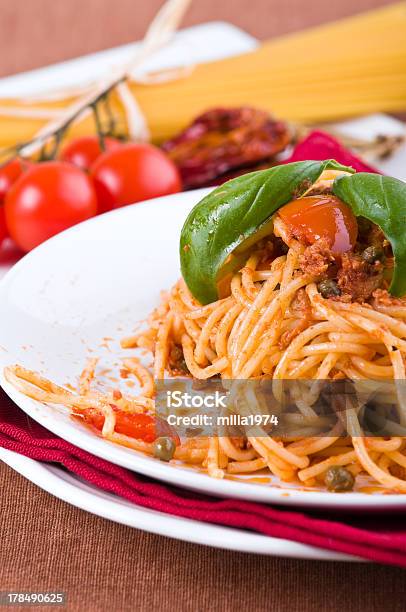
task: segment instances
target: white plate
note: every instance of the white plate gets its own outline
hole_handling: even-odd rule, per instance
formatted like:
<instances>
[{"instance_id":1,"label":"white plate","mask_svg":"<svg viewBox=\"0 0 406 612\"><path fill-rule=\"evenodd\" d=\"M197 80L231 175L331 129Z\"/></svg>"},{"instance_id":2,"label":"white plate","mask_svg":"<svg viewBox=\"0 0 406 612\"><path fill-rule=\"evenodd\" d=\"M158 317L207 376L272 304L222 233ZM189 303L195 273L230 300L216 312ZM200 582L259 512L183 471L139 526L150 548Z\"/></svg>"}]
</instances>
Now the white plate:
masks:
<instances>
[{"instance_id":1,"label":"white plate","mask_svg":"<svg viewBox=\"0 0 406 612\"><path fill-rule=\"evenodd\" d=\"M209 190L199 190L166 197L127 207L95 218L54 237L26 256L6 275L0 286L0 367L16 362L42 372L58 383L74 382L88 355L101 357L101 367L119 365L118 358L130 352L121 350L117 341L122 336L131 332L136 322L144 318L158 303L160 290L171 286L179 276L178 243L180 230L187 213ZM206 474L164 463L131 450L108 442L98 437L84 426L72 420L67 412L32 401L7 384L1 373L1 381L7 393L29 415L57 435L98 456L130 469L186 488L222 496L291 505L345 509L406 509L406 495L368 495L361 493L333 494L323 491L306 491L286 485L268 486L239 481L211 479Z\"/></svg>"},{"instance_id":2,"label":"white plate","mask_svg":"<svg viewBox=\"0 0 406 612\"><path fill-rule=\"evenodd\" d=\"M345 561L365 561L361 558L282 539L265 536L245 531L177 517L139 507L127 501L93 487L75 476L57 467L41 463L7 450L0 448L0 459L32 482L60 499L89 512L125 525L161 535L167 536L186 541L226 549L259 554L316 560Z\"/></svg>"}]
</instances>

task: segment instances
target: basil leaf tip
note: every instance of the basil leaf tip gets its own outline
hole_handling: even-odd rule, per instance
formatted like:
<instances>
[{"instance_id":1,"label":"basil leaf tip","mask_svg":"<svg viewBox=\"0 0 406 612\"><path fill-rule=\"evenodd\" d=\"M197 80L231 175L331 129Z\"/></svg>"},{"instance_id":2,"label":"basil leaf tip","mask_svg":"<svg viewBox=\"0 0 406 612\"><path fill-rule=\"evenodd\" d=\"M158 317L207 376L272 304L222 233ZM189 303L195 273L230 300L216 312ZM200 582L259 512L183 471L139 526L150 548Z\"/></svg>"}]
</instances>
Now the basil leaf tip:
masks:
<instances>
[{"instance_id":1,"label":"basil leaf tip","mask_svg":"<svg viewBox=\"0 0 406 612\"><path fill-rule=\"evenodd\" d=\"M307 192L326 169L353 173L353 169L331 159L322 161L310 160L285 164L243 175L223 184L209 194L194 207L188 216L181 231L180 246L180 258L182 275L193 296L203 305L218 300L218 284L220 272L225 269L230 274L236 271L241 263L239 256L227 262L230 255L239 247L241 248L256 240L266 226L268 230L271 216L283 205Z\"/></svg>"},{"instance_id":2,"label":"basil leaf tip","mask_svg":"<svg viewBox=\"0 0 406 612\"><path fill-rule=\"evenodd\" d=\"M364 217L379 226L391 245L395 260L395 265L389 292L395 296L401 297L406 295L406 236L405 232L406 222L406 183L398 179L371 173L357 173L353 175L337 178L333 185L333 192L351 208L355 215Z\"/></svg>"}]
</instances>

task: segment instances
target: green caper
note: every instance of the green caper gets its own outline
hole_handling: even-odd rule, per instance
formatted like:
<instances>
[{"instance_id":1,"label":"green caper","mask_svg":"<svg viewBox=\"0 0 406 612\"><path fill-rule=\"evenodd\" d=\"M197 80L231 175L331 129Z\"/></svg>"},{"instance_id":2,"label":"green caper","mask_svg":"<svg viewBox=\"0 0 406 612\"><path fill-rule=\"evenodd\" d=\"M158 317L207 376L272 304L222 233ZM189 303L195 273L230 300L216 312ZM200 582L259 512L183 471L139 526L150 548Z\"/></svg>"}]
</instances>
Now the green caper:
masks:
<instances>
[{"instance_id":1,"label":"green caper","mask_svg":"<svg viewBox=\"0 0 406 612\"><path fill-rule=\"evenodd\" d=\"M173 458L176 446L172 438L168 437L160 437L155 440L154 447L154 456L162 461L168 462Z\"/></svg>"},{"instance_id":2,"label":"green caper","mask_svg":"<svg viewBox=\"0 0 406 612\"><path fill-rule=\"evenodd\" d=\"M319 282L317 287L319 292L322 296L324 298L336 297L341 295L341 291L336 282L332 279L326 279Z\"/></svg>"},{"instance_id":3,"label":"green caper","mask_svg":"<svg viewBox=\"0 0 406 612\"><path fill-rule=\"evenodd\" d=\"M373 264L377 261L382 261L384 258L384 252L379 246L371 245L364 250L362 254L362 258L366 263Z\"/></svg>"},{"instance_id":4,"label":"green caper","mask_svg":"<svg viewBox=\"0 0 406 612\"><path fill-rule=\"evenodd\" d=\"M325 485L329 491L337 492L350 491L353 489L355 481L353 474L346 468L341 466L332 466L327 469L325 476Z\"/></svg>"}]
</instances>

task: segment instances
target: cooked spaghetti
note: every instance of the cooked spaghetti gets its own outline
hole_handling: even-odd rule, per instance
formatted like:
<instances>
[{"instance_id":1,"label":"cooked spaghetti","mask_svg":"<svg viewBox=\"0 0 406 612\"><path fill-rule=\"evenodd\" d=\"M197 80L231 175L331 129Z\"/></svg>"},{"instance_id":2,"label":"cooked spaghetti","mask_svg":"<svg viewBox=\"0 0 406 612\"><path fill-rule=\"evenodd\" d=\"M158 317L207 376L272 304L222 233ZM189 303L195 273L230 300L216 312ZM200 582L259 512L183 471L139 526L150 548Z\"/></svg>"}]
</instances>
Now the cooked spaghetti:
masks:
<instances>
[{"instance_id":1,"label":"cooked spaghetti","mask_svg":"<svg viewBox=\"0 0 406 612\"><path fill-rule=\"evenodd\" d=\"M272 233L261 239L247 254L245 265L228 279L225 298L203 305L195 299L182 278L169 292L163 294L161 302L149 317L147 328L135 335L122 340L122 348L147 350L153 354L153 371L143 367L136 357L125 359L123 366L126 376L136 376L141 387L137 397L125 397L118 389L106 395L92 389L97 360L90 360L80 377L77 392L63 388L20 366L6 368L6 379L22 392L40 402L63 405L107 439L156 457L156 421L154 415L155 380L180 374L203 380L218 377L226 379L319 380L405 380L406 336L406 300L393 297L388 293L390 271L394 265L390 244L377 226L354 217L337 198L328 194L329 186L319 181L308 194L283 208L274 216ZM385 491L406 493L406 439L400 435L384 437L363 437L355 412L350 417L352 435L343 435L339 424L326 436L292 436L282 439L257 430L239 439L222 435L173 441L173 451L163 458L204 469L211 477L220 478L253 473L270 473L285 482L301 483L305 487L327 487L331 490L350 490L358 475L369 475L371 481ZM337 220L337 209L343 212L340 223L335 225L333 240L328 240L328 217L323 217L323 232L314 239L314 222L298 224L296 215L300 207L309 207L313 196L331 207ZM311 391L297 401L304 420L312 413L313 396ZM161 423L161 442L172 435Z\"/></svg>"}]
</instances>

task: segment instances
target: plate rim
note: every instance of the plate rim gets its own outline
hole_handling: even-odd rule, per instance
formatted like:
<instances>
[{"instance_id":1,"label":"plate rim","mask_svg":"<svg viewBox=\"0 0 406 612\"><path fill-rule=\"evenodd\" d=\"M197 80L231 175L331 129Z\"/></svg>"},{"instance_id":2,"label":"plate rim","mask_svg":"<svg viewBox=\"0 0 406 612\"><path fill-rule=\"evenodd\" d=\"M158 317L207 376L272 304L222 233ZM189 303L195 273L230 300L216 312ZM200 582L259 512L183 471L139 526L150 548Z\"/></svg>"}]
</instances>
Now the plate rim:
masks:
<instances>
[{"instance_id":1,"label":"plate rim","mask_svg":"<svg viewBox=\"0 0 406 612\"><path fill-rule=\"evenodd\" d=\"M323 491L312 491L290 488L282 488L252 483L245 483L232 480L218 480L180 466L169 465L145 456L133 450L130 456L128 450L101 439L86 430L82 432L73 427L67 427L55 417L55 409L47 405L47 411L38 411L39 403L26 397L11 386L4 378L3 370L0 374L0 385L16 404L25 412L48 430L80 448L118 465L174 485L222 497L229 497L288 506L292 505L309 508L333 508L342 511L367 511L404 510L406 506L406 494L382 495L372 495L358 492L335 494ZM97 231L97 226L105 224L111 216L122 216L124 220L130 211L143 210L149 205L155 212L158 206L166 205L168 201L178 199L194 202L205 194L211 192L211 187L156 198L111 211L78 224L51 238L26 255L10 269L0 282L0 299L7 297L7 288L17 274L22 272L45 251L60 243L69 244L69 240L78 232Z\"/></svg>"}]
</instances>

